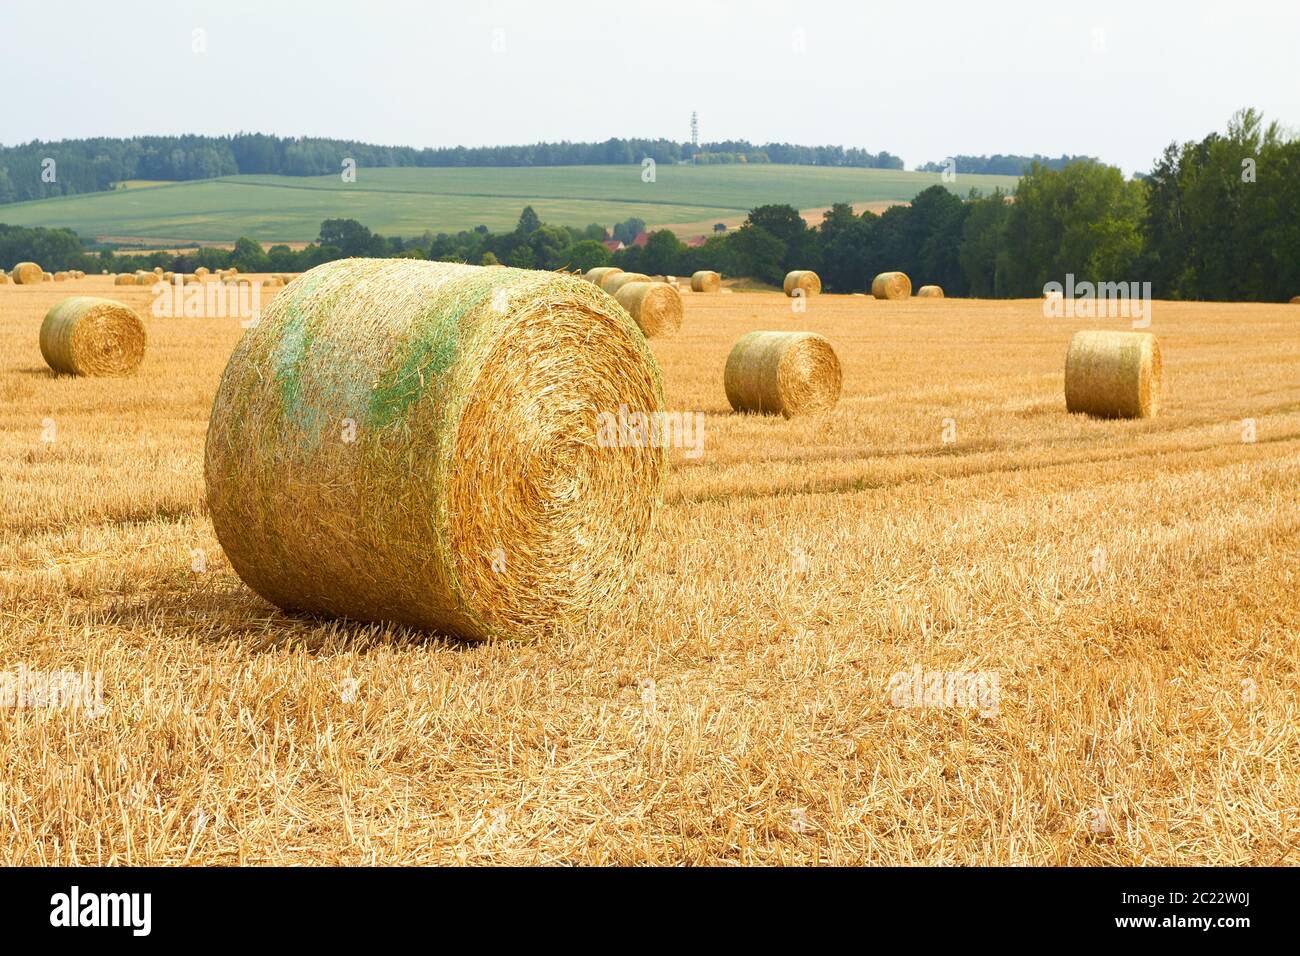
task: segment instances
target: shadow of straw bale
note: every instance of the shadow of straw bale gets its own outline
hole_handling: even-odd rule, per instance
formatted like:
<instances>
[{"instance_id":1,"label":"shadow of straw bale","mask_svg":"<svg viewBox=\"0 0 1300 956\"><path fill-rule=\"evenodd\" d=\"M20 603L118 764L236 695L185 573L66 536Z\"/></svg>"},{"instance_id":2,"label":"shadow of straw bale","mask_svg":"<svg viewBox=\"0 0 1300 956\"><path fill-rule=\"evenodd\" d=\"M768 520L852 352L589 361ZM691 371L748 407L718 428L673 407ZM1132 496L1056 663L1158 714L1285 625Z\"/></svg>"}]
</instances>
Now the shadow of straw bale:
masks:
<instances>
[{"instance_id":1,"label":"shadow of straw bale","mask_svg":"<svg viewBox=\"0 0 1300 956\"><path fill-rule=\"evenodd\" d=\"M364 622L287 612L269 603L241 583L222 582L213 586L181 590L165 589L140 598L118 599L87 609L77 616L77 622L92 628L113 628L135 633L153 631L210 645L237 645L246 654L302 650L309 654L325 656L340 653L365 653L374 648L406 645L468 650L486 643L394 624Z\"/></svg>"}]
</instances>

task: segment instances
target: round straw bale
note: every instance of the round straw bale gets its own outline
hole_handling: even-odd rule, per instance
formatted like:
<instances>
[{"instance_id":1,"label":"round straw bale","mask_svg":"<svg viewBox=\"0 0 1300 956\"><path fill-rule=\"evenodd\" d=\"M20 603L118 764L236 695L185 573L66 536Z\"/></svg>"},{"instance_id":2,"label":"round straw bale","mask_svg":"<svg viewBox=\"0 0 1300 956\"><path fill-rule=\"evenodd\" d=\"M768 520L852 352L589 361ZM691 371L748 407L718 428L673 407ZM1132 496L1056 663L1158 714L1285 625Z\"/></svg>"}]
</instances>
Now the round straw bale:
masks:
<instances>
[{"instance_id":1,"label":"round straw bale","mask_svg":"<svg viewBox=\"0 0 1300 956\"><path fill-rule=\"evenodd\" d=\"M919 288L916 293L917 297L924 297L941 298L945 297L943 290L940 286L934 285L926 285Z\"/></svg>"},{"instance_id":2,"label":"round straw bale","mask_svg":"<svg viewBox=\"0 0 1300 956\"><path fill-rule=\"evenodd\" d=\"M1144 418L1154 416L1158 412L1162 367L1161 351L1155 336L1149 333L1105 330L1084 330L1075 333L1070 342L1065 364L1065 393L1067 410L1102 417Z\"/></svg>"},{"instance_id":3,"label":"round straw bale","mask_svg":"<svg viewBox=\"0 0 1300 956\"><path fill-rule=\"evenodd\" d=\"M209 268L201 266L195 269L194 272L195 275L201 278L209 274Z\"/></svg>"},{"instance_id":4,"label":"round straw bale","mask_svg":"<svg viewBox=\"0 0 1300 956\"><path fill-rule=\"evenodd\" d=\"M43 271L38 264L30 262L20 262L11 269L11 277L15 284L36 284L43 281Z\"/></svg>"},{"instance_id":5,"label":"round straw bale","mask_svg":"<svg viewBox=\"0 0 1300 956\"><path fill-rule=\"evenodd\" d=\"M164 272L164 269L161 267L154 267L152 270L153 274L161 276Z\"/></svg>"},{"instance_id":6,"label":"round straw bale","mask_svg":"<svg viewBox=\"0 0 1300 956\"><path fill-rule=\"evenodd\" d=\"M9 276L7 272L0 270L0 284L6 284L10 282Z\"/></svg>"},{"instance_id":7,"label":"round straw bale","mask_svg":"<svg viewBox=\"0 0 1300 956\"><path fill-rule=\"evenodd\" d=\"M175 274L170 271L164 271L162 274L162 278L164 282L170 283L173 281Z\"/></svg>"},{"instance_id":8,"label":"round straw bale","mask_svg":"<svg viewBox=\"0 0 1300 956\"><path fill-rule=\"evenodd\" d=\"M754 331L740 338L732 348L724 370L724 388L733 410L783 414L787 418L825 411L837 404L843 379L838 359L829 341L816 333L794 332Z\"/></svg>"},{"instance_id":9,"label":"round straw bale","mask_svg":"<svg viewBox=\"0 0 1300 956\"><path fill-rule=\"evenodd\" d=\"M911 297L912 287L910 279L905 273L895 271L882 273L876 276L872 284L872 293L875 299L905 299Z\"/></svg>"},{"instance_id":10,"label":"round straw bale","mask_svg":"<svg viewBox=\"0 0 1300 956\"><path fill-rule=\"evenodd\" d=\"M123 273L116 276L113 283L118 286L131 285L137 285L137 277L132 274Z\"/></svg>"},{"instance_id":11,"label":"round straw bale","mask_svg":"<svg viewBox=\"0 0 1300 956\"><path fill-rule=\"evenodd\" d=\"M585 276L586 280L597 286L602 286L603 280L609 276L618 274L623 272L622 268L612 267L597 267L588 271Z\"/></svg>"},{"instance_id":12,"label":"round straw bale","mask_svg":"<svg viewBox=\"0 0 1300 956\"><path fill-rule=\"evenodd\" d=\"M53 281L53 277L52 273L48 272L44 272L42 275L42 282L48 282Z\"/></svg>"},{"instance_id":13,"label":"round straw bale","mask_svg":"<svg viewBox=\"0 0 1300 956\"><path fill-rule=\"evenodd\" d=\"M706 270L696 271L691 277L690 283L692 292L718 292L721 286L721 277L717 272Z\"/></svg>"},{"instance_id":14,"label":"round straw bale","mask_svg":"<svg viewBox=\"0 0 1300 956\"><path fill-rule=\"evenodd\" d=\"M609 294L616 295L619 289L630 283L637 282L647 282L651 281L647 275L637 273L621 272L615 275L606 277L603 282L602 287Z\"/></svg>"},{"instance_id":15,"label":"round straw bale","mask_svg":"<svg viewBox=\"0 0 1300 956\"><path fill-rule=\"evenodd\" d=\"M787 273L783 284L784 294L793 297L796 289L802 290L802 295L806 296L817 295L821 293L821 282L819 276L811 270L797 270Z\"/></svg>"},{"instance_id":16,"label":"round straw bale","mask_svg":"<svg viewBox=\"0 0 1300 956\"><path fill-rule=\"evenodd\" d=\"M63 271L58 271L53 274L53 281L60 282L66 281L69 277L67 273Z\"/></svg>"},{"instance_id":17,"label":"round straw bale","mask_svg":"<svg viewBox=\"0 0 1300 956\"><path fill-rule=\"evenodd\" d=\"M160 277L151 272L140 272L136 277L138 285L151 287L160 281Z\"/></svg>"},{"instance_id":18,"label":"round straw bale","mask_svg":"<svg viewBox=\"0 0 1300 956\"><path fill-rule=\"evenodd\" d=\"M583 280L548 272L402 259L349 259L321 264L274 298L233 351L214 401L206 444L207 502L216 534L241 579L281 608L373 621L389 621L476 638L540 636L610 604L632 577L661 497L667 467L666 442L599 440L609 414L662 412L661 375L645 340L622 309Z\"/></svg>"},{"instance_id":19,"label":"round straw bale","mask_svg":"<svg viewBox=\"0 0 1300 956\"><path fill-rule=\"evenodd\" d=\"M50 309L43 320L39 336L40 348L47 363L54 371L66 374L93 376L120 375L132 372L139 366L145 352L146 336L144 325L134 311L118 302L94 297L71 297L63 300Z\"/></svg>"},{"instance_id":20,"label":"round straw bale","mask_svg":"<svg viewBox=\"0 0 1300 956\"><path fill-rule=\"evenodd\" d=\"M632 317L647 338L673 333L680 329L683 312L681 298L675 287L661 282L629 282L622 285L615 294L616 300Z\"/></svg>"},{"instance_id":21,"label":"round straw bale","mask_svg":"<svg viewBox=\"0 0 1300 956\"><path fill-rule=\"evenodd\" d=\"M1298 295L1293 297L1289 300L1289 304L1300 304L1300 295Z\"/></svg>"}]
</instances>

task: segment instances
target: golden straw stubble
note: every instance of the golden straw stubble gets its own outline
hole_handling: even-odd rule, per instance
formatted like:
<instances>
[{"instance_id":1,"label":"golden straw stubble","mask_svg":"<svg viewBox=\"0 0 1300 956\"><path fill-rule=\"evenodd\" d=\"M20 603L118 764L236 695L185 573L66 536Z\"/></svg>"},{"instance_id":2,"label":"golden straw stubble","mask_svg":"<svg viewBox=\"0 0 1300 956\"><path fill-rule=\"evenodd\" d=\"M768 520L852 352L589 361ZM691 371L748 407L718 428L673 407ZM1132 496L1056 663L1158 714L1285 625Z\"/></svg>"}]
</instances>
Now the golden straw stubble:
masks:
<instances>
[{"instance_id":1,"label":"golden straw stubble","mask_svg":"<svg viewBox=\"0 0 1300 956\"><path fill-rule=\"evenodd\" d=\"M670 334L680 329L682 323L683 309L681 297L675 286L662 282L630 282L620 286L615 295L616 300L630 315L647 338Z\"/></svg>"},{"instance_id":2,"label":"golden straw stubble","mask_svg":"<svg viewBox=\"0 0 1300 956\"><path fill-rule=\"evenodd\" d=\"M821 412L832 408L838 401L842 384L842 373L836 353L828 340L818 334L806 332L753 331L737 340L730 353L724 370L724 386L728 400L734 410L781 414L787 418Z\"/></svg>"},{"instance_id":3,"label":"golden straw stubble","mask_svg":"<svg viewBox=\"0 0 1300 956\"><path fill-rule=\"evenodd\" d=\"M146 346L146 332L142 321L132 309L115 301L92 297L73 297L61 301L48 311L42 323L39 336L41 352L49 367L59 373L89 376L123 375L135 371L142 361Z\"/></svg>"},{"instance_id":4,"label":"golden straw stubble","mask_svg":"<svg viewBox=\"0 0 1300 956\"><path fill-rule=\"evenodd\" d=\"M1162 358L1158 341L1152 333L1103 330L1081 330L1072 337L1066 356L1064 389L1068 412L1112 418L1142 418L1154 416L1159 411L1159 395L1162 378Z\"/></svg>"},{"instance_id":5,"label":"golden straw stubble","mask_svg":"<svg viewBox=\"0 0 1300 956\"><path fill-rule=\"evenodd\" d=\"M822 288L819 276L811 270L795 270L788 273L784 279L783 288L784 294L793 298L796 290L801 290L800 294L807 296L820 294Z\"/></svg>"},{"instance_id":6,"label":"golden straw stubble","mask_svg":"<svg viewBox=\"0 0 1300 956\"><path fill-rule=\"evenodd\" d=\"M371 621L390 621L473 638L542 636L616 601L634 573L662 496L668 458L665 443L601 442L601 423L625 410L654 414L663 409L660 373L644 337L613 299L581 279L555 273L426 261L350 259L327 263L301 276L273 299L233 352L214 401L206 445L207 498L214 529L237 574L259 594L283 608Z\"/></svg>"},{"instance_id":7,"label":"golden straw stubble","mask_svg":"<svg viewBox=\"0 0 1300 956\"><path fill-rule=\"evenodd\" d=\"M872 295L877 299L889 300L906 299L911 296L912 288L911 280L905 273L895 271L878 274L872 282Z\"/></svg>"}]
</instances>

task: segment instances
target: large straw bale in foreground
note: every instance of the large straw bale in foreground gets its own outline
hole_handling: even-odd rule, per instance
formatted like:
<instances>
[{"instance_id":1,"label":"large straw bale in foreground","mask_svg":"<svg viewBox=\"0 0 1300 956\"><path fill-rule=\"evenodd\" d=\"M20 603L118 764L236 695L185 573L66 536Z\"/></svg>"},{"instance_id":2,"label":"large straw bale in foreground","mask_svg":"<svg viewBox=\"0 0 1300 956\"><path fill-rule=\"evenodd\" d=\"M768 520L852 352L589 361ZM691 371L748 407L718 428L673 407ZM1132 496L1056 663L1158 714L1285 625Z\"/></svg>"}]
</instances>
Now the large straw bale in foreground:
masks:
<instances>
[{"instance_id":1,"label":"large straw bale in foreground","mask_svg":"<svg viewBox=\"0 0 1300 956\"><path fill-rule=\"evenodd\" d=\"M796 270L788 273L784 279L783 288L785 295L792 297L796 294L796 290L801 290L800 294L804 296L817 295L821 293L821 282L819 276L811 270Z\"/></svg>"},{"instance_id":2,"label":"large straw bale in foreground","mask_svg":"<svg viewBox=\"0 0 1300 956\"><path fill-rule=\"evenodd\" d=\"M706 270L694 272L691 277L690 284L692 292L718 292L721 286L721 277L717 272Z\"/></svg>"},{"instance_id":3,"label":"large straw bale in foreground","mask_svg":"<svg viewBox=\"0 0 1300 956\"><path fill-rule=\"evenodd\" d=\"M924 285L918 289L916 295L920 298L945 298L944 290L939 286L935 285Z\"/></svg>"},{"instance_id":4,"label":"large straw bale in foreground","mask_svg":"<svg viewBox=\"0 0 1300 956\"><path fill-rule=\"evenodd\" d=\"M350 259L319 265L276 295L234 350L213 403L206 448L207 501L216 534L241 579L281 608L401 623L473 637L533 637L613 602L633 574L661 495L667 462L664 442L630 442L604 448L599 438L602 414L663 410L659 370L644 338L611 299L580 279L545 272L424 261Z\"/></svg>"},{"instance_id":5,"label":"large straw bale in foreground","mask_svg":"<svg viewBox=\"0 0 1300 956\"><path fill-rule=\"evenodd\" d=\"M72 297L59 302L46 314L39 333L40 348L47 364L56 372L88 376L121 375L134 371L143 359L146 343L145 327L135 312L121 303L94 297Z\"/></svg>"},{"instance_id":6,"label":"large straw bale in foreground","mask_svg":"<svg viewBox=\"0 0 1300 956\"><path fill-rule=\"evenodd\" d=\"M872 294L874 298L887 300L906 299L911 296L912 288L911 280L905 273L895 271L878 274L872 282Z\"/></svg>"},{"instance_id":7,"label":"large straw bale in foreground","mask_svg":"<svg viewBox=\"0 0 1300 956\"><path fill-rule=\"evenodd\" d=\"M724 386L728 400L734 410L783 414L786 418L826 411L837 403L841 389L842 375L838 359L829 341L816 333L756 331L747 334L736 342L728 358L724 373Z\"/></svg>"},{"instance_id":8,"label":"large straw bale in foreground","mask_svg":"<svg viewBox=\"0 0 1300 956\"><path fill-rule=\"evenodd\" d=\"M683 307L680 295L674 286L661 282L631 282L622 285L615 294L616 300L632 317L647 338L673 333L680 329L682 323Z\"/></svg>"},{"instance_id":9,"label":"large straw bale in foreground","mask_svg":"<svg viewBox=\"0 0 1300 956\"><path fill-rule=\"evenodd\" d=\"M1158 412L1162 367L1161 353L1155 336L1149 333L1101 330L1078 331L1072 338L1067 353L1065 371L1065 393L1067 410L1103 417L1141 418L1154 416Z\"/></svg>"}]
</instances>

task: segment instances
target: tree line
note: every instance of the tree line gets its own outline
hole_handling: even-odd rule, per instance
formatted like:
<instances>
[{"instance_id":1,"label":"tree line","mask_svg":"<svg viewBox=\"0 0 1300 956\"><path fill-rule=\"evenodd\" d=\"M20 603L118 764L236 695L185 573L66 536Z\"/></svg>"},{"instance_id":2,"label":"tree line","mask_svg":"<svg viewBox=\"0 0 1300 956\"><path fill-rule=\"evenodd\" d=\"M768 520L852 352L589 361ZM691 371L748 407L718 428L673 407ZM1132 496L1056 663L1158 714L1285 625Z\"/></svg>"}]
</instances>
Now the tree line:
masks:
<instances>
[{"instance_id":1,"label":"tree line","mask_svg":"<svg viewBox=\"0 0 1300 956\"><path fill-rule=\"evenodd\" d=\"M938 184L919 193L909 204L857 215L848 203L836 203L814 229L788 204L753 208L741 228L716 232L700 244L689 246L668 230L651 231L641 246L630 244L645 231L645 222L633 217L610 228L596 223L580 228L543 223L531 206L524 209L514 230L494 234L483 226L453 234L428 232L413 238L384 237L350 218L323 221L317 240L300 251L241 238L233 250L203 249L182 255L86 250L73 231L0 226L0 266L31 258L49 269L126 271L157 266L176 271L234 266L245 272L298 272L332 259L353 256L396 256L574 272L608 264L643 273L683 276L704 268L779 286L787 270L815 269L828 292L865 292L878 272L902 269L918 284L938 284L950 295L995 298L1040 296L1046 283L1074 274L1076 282L1151 282L1156 297L1240 301L1283 301L1300 293L1300 142L1284 136L1276 123L1265 126L1257 113L1247 109L1234 117L1225 133L1168 148L1149 175L1126 179L1120 170L1086 158L1054 169L1034 162L1013 193L961 198ZM612 234L629 246L613 252L605 244Z\"/></svg>"},{"instance_id":2,"label":"tree line","mask_svg":"<svg viewBox=\"0 0 1300 956\"><path fill-rule=\"evenodd\" d=\"M938 162L932 161L917 166L915 171L938 173L952 170L959 174L980 174L1021 176L1034 164L1050 169L1060 169L1069 164L1084 160L1096 161L1096 157L1063 155L1054 159L1037 154L1031 156L995 154L990 156L957 155Z\"/></svg>"},{"instance_id":3,"label":"tree line","mask_svg":"<svg viewBox=\"0 0 1300 956\"><path fill-rule=\"evenodd\" d=\"M903 169L902 159L887 152L872 153L856 148L769 143L758 147L743 140L696 145L663 139L610 139L600 143L541 143L517 146L426 148L384 146L327 138L285 138L256 132L219 137L194 135L80 139L0 147L0 204L107 190L127 180L185 181L240 174L273 174L306 177L340 172L344 159L352 159L358 167L500 167L635 164L650 156L659 164L698 160L702 163L746 162Z\"/></svg>"}]
</instances>

